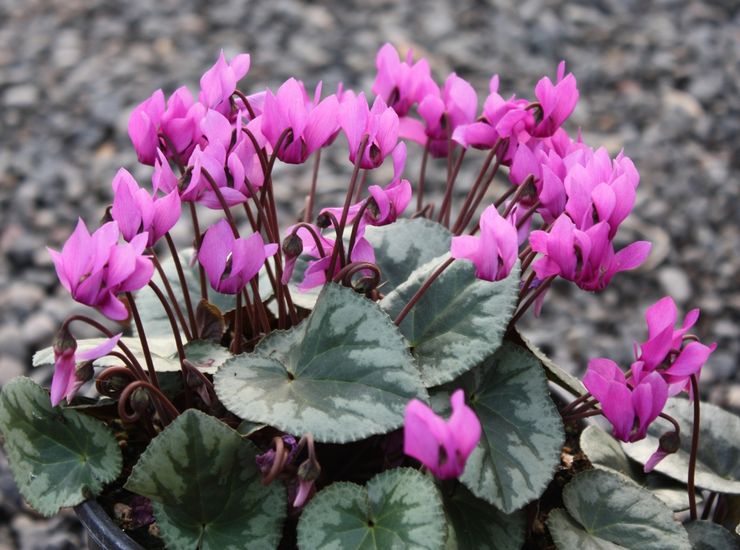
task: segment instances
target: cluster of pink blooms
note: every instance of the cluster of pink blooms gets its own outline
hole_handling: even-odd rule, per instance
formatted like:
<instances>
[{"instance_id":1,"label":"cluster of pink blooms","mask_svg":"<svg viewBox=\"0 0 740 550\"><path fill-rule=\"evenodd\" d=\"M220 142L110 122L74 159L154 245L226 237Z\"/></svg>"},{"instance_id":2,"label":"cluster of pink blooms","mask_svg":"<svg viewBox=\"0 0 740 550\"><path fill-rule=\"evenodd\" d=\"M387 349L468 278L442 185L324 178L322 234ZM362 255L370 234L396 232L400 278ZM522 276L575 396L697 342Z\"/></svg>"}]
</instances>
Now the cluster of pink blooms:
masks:
<instances>
[{"instance_id":1,"label":"cluster of pink blooms","mask_svg":"<svg viewBox=\"0 0 740 550\"><path fill-rule=\"evenodd\" d=\"M596 358L589 362L588 371L583 380L585 386L601 405L603 413L612 425L615 437L626 442L633 442L645 438L649 426L662 412L668 398L684 391L688 392L690 397L698 399L693 393L690 380L693 375L698 379L702 367L716 347L714 343L708 346L692 339L687 344L684 336L698 319L699 309L694 309L685 316L680 328L675 328L677 317L677 309L672 297L665 297L647 309L646 318L648 329L648 340L634 346L635 361L631 365L627 377L614 361L606 358ZM650 471L664 454L659 450L646 466L646 471Z\"/></svg>"},{"instance_id":2,"label":"cluster of pink blooms","mask_svg":"<svg viewBox=\"0 0 740 550\"><path fill-rule=\"evenodd\" d=\"M427 60L402 59L388 43L379 50L373 100L342 87L322 99L321 83L310 95L302 82L290 78L277 89L244 95L236 85L249 71L250 57L243 53L227 61L223 54L202 77L197 98L184 86L167 98L160 89L133 110L127 129L140 162L153 167L150 193L122 168L113 180L112 220L90 235L82 220L61 252L50 251L61 281L77 301L94 307L113 320L126 320L129 311L118 296L146 286L154 272L150 249L179 221L182 201L216 210L246 203L271 183L272 162L303 163L344 134L350 162L358 169L373 171L391 157L395 175L387 185L369 185L366 199L346 208L323 208L315 224L303 223L288 228L282 252L267 232L241 237L225 219L205 230L197 257L215 291L239 295L271 258L282 266L282 284L289 283L299 254L310 261L297 288L304 291L333 279L348 262L375 262L375 252L364 235L366 227L392 224L405 212L412 198L412 183L403 178L408 141L421 144L433 158L443 158L467 148L488 149L509 172L510 184L522 190L506 203L504 216L492 204L483 211L479 223L480 235L457 235L452 239L451 256L474 263L478 278L493 281L508 277L524 244L539 256L532 265L536 277L533 287L556 274L587 290L602 290L616 273L639 266L651 250L648 242L636 242L616 252L612 243L619 227L634 205L639 176L630 159L620 153L612 160L604 149L594 150L560 128L576 107L579 95L574 76L560 63L555 83L545 76L535 85L534 100L500 96L498 76L494 76L480 112L474 87L453 72L440 87L434 80ZM665 337L668 314L662 309L649 316L650 340L642 345L629 382L609 360L593 360L587 380L622 440L638 438L666 401L664 396L684 388L688 371L712 349L691 343L675 354L685 328ZM480 425L459 391L452 398L453 416L447 424L419 403L408 406L406 449L442 478L459 475L480 434ZM54 402L74 394L69 373L75 361L74 350L58 357ZM352 225L351 248L341 262L335 261L336 232ZM544 221L538 230L530 231L532 210ZM634 402L634 411L624 412L623 396ZM636 432L632 417L640 418ZM670 356L670 367L661 367Z\"/></svg>"}]
</instances>

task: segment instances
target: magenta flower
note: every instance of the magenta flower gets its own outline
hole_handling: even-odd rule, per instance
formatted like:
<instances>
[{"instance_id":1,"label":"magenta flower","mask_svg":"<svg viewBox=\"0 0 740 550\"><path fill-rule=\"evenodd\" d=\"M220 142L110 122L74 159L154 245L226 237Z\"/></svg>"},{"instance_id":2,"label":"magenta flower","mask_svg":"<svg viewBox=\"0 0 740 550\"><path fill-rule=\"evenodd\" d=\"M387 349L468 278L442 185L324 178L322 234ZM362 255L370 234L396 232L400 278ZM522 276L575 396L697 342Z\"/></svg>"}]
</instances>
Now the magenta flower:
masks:
<instances>
[{"instance_id":1,"label":"magenta flower","mask_svg":"<svg viewBox=\"0 0 740 550\"><path fill-rule=\"evenodd\" d=\"M460 126L473 123L477 109L477 96L473 87L465 80L452 73L447 79L441 94L427 94L421 102L417 110L424 123L406 116L401 121L401 135L423 145L429 142L429 150L431 155L438 158L448 156L449 142L455 130Z\"/></svg>"},{"instance_id":2,"label":"magenta flower","mask_svg":"<svg viewBox=\"0 0 740 550\"><path fill-rule=\"evenodd\" d=\"M420 461L438 478L443 479L458 477L463 473L467 459L480 440L482 430L480 422L472 409L466 405L463 390L458 388L451 396L452 414L447 422L435 414L433 410L419 400L414 399L406 406L404 425L404 453Z\"/></svg>"},{"instance_id":3,"label":"magenta flower","mask_svg":"<svg viewBox=\"0 0 740 550\"><path fill-rule=\"evenodd\" d=\"M480 218L480 237L469 235L453 237L451 247L451 256L457 259L465 259L473 262L476 267L476 276L481 279L492 281L500 280L508 276L517 258L518 250L518 234L515 226L499 214L495 206L491 205L485 209Z\"/></svg>"},{"instance_id":4,"label":"magenta flower","mask_svg":"<svg viewBox=\"0 0 740 550\"><path fill-rule=\"evenodd\" d=\"M132 175L126 170L121 167L113 180L112 185L114 192L114 197L111 213L126 241L130 241L137 235L143 232L148 233L147 247L151 247L168 231L175 225L181 215L181 202L178 192L175 188L168 194L161 198L152 197L145 189L139 187Z\"/></svg>"},{"instance_id":5,"label":"magenta flower","mask_svg":"<svg viewBox=\"0 0 740 550\"><path fill-rule=\"evenodd\" d=\"M401 142L394 149L392 154L394 169L394 176L392 182L383 188L377 185L372 185L367 188L374 204L365 209L361 226L367 225L380 226L392 223L405 211L412 197L412 191L410 181L400 178L405 166L407 151L405 143ZM364 205L365 201L349 206L347 217L347 224L352 224ZM333 214L338 220L342 215L342 207L324 208L321 213L327 212Z\"/></svg>"},{"instance_id":6,"label":"magenta flower","mask_svg":"<svg viewBox=\"0 0 740 550\"><path fill-rule=\"evenodd\" d=\"M612 423L614 436L622 441L631 442L643 439L646 435L648 426L662 411L668 397L668 385L658 373L651 373L639 380L634 382L632 388L627 382L624 375L615 362L605 358L597 358L589 361L587 374L583 377L583 383L590 393L601 403L603 414Z\"/></svg>"},{"instance_id":7,"label":"magenta flower","mask_svg":"<svg viewBox=\"0 0 740 550\"><path fill-rule=\"evenodd\" d=\"M287 129L291 132L285 137L276 153L278 158L286 163L297 164L304 163L312 153L325 145L338 128L338 102L335 95L329 96L319 103L307 104L307 95L303 86L297 80L291 78L280 86L275 95L269 89L265 95L261 126L262 133L273 148L277 147L280 138Z\"/></svg>"},{"instance_id":8,"label":"magenta flower","mask_svg":"<svg viewBox=\"0 0 740 550\"><path fill-rule=\"evenodd\" d=\"M651 371L663 362L671 349L680 349L682 337L694 326L699 316L699 309L693 309L685 316L680 329L676 330L675 326L677 319L677 307L672 297L666 296L651 306L646 311L645 316L648 329L648 339L639 346L640 353L635 349L636 359L643 362L645 370Z\"/></svg>"},{"instance_id":9,"label":"magenta flower","mask_svg":"<svg viewBox=\"0 0 740 550\"><path fill-rule=\"evenodd\" d=\"M54 345L55 368L52 380L50 397L52 406L56 406L65 398L69 401L77 391L82 383L75 375L77 362L92 361L110 353L117 344L122 334L118 334L93 348L82 352L77 352L76 342L72 340L70 345L64 346L64 349L59 349Z\"/></svg>"},{"instance_id":10,"label":"magenta flower","mask_svg":"<svg viewBox=\"0 0 740 550\"><path fill-rule=\"evenodd\" d=\"M159 124L165 108L164 95L161 88L153 93L150 97L135 108L130 116L128 126L128 133L137 154L138 160L144 164L153 165L156 158L156 152L159 144L158 135Z\"/></svg>"},{"instance_id":11,"label":"magenta flower","mask_svg":"<svg viewBox=\"0 0 740 550\"><path fill-rule=\"evenodd\" d=\"M400 118L405 116L414 104L419 103L429 94L439 94L438 88L431 76L431 71L427 59L422 59L412 65L413 57L412 51L408 52L406 61L402 63L396 49L387 42L378 52L376 59L377 74L372 89L373 93L382 98L388 106L394 109Z\"/></svg>"},{"instance_id":12,"label":"magenta flower","mask_svg":"<svg viewBox=\"0 0 740 550\"><path fill-rule=\"evenodd\" d=\"M609 228L607 222L600 222L586 231L579 230L568 216L563 213L554 223L548 232L537 230L530 233L530 243L533 250L544 255L532 264L538 278L542 280L553 275L557 275L574 282L582 289L594 291L604 289L616 273L636 268L644 262L650 252L651 244L646 241L637 241L615 253L612 243L608 236Z\"/></svg>"},{"instance_id":13,"label":"magenta flower","mask_svg":"<svg viewBox=\"0 0 740 550\"><path fill-rule=\"evenodd\" d=\"M226 294L236 294L242 291L252 278L257 275L268 257L277 253L278 245L273 243L265 244L260 234L256 233L247 238L235 238L227 221L221 220L207 230L203 238L198 255L198 259L205 270L212 287L218 292Z\"/></svg>"},{"instance_id":14,"label":"magenta flower","mask_svg":"<svg viewBox=\"0 0 740 550\"><path fill-rule=\"evenodd\" d=\"M335 241L330 239L322 238L323 241L329 245L325 250L325 256L313 261L309 261L302 281L296 286L300 291L305 292L315 287L324 285L327 281L327 271L329 267ZM351 251L351 260L354 262L362 262L375 263L375 257L374 250L371 244L362 236L359 233L354 246ZM342 267L337 261L334 270L331 275L332 279L338 274ZM370 274L365 272L361 272L364 274Z\"/></svg>"},{"instance_id":15,"label":"magenta flower","mask_svg":"<svg viewBox=\"0 0 740 550\"><path fill-rule=\"evenodd\" d=\"M356 96L350 92L346 92L338 111L339 123L347 138L349 147L349 159L354 165L363 137L368 136L367 144L363 152L359 167L366 169L374 169L381 165L386 156L392 152L398 142L399 128L399 121L398 116L394 110L386 105L381 97L376 98L370 110L364 92Z\"/></svg>"},{"instance_id":16,"label":"magenta flower","mask_svg":"<svg viewBox=\"0 0 740 550\"><path fill-rule=\"evenodd\" d=\"M200 140L202 135L200 125L201 121L207 112L207 108L201 103L194 100L189 90L183 86L175 91L167 101L167 107L161 118L160 128L163 135L168 155L174 158L177 162L182 163L189 157L194 147Z\"/></svg>"},{"instance_id":17,"label":"magenta flower","mask_svg":"<svg viewBox=\"0 0 740 550\"><path fill-rule=\"evenodd\" d=\"M128 309L117 297L118 293L135 291L146 285L151 279L154 268L150 258L142 255L146 246L148 238L147 233L139 233L129 243L117 244L120 234L118 224L114 221L105 224L91 235L81 218L74 232L64 245L61 253L48 248L58 275L62 284L78 302L97 308L111 320L122 321L128 317Z\"/></svg>"},{"instance_id":18,"label":"magenta flower","mask_svg":"<svg viewBox=\"0 0 740 550\"><path fill-rule=\"evenodd\" d=\"M561 61L558 67L556 85L547 77L542 78L535 87L535 94L540 104L541 116L532 133L537 137L547 137L554 134L573 111L579 98L579 93L577 89L576 80L571 72L565 77L565 62Z\"/></svg>"},{"instance_id":19,"label":"magenta flower","mask_svg":"<svg viewBox=\"0 0 740 550\"><path fill-rule=\"evenodd\" d=\"M227 99L235 92L237 82L246 75L250 67L250 56L246 54L238 54L228 63L225 58L222 50L216 63L207 71L203 75L200 80L201 89L198 100L207 108L216 109L224 115L231 110Z\"/></svg>"}]
</instances>

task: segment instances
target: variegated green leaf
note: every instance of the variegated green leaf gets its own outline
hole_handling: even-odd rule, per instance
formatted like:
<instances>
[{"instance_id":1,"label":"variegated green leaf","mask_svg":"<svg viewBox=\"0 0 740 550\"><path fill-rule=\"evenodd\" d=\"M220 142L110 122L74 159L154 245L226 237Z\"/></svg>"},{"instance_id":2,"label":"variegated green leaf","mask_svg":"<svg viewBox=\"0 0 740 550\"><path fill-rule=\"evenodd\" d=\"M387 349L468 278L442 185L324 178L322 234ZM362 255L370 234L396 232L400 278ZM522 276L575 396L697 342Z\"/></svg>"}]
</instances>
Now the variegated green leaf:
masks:
<instances>
[{"instance_id":1,"label":"variegated green leaf","mask_svg":"<svg viewBox=\"0 0 740 550\"><path fill-rule=\"evenodd\" d=\"M546 379L538 360L529 351L505 341L498 353L444 388L462 387L481 424L483 432L480 442L469 458L461 480L474 494L506 513L511 513L540 496L552 479L555 468L559 465L561 448L565 438L561 419L549 396ZM437 412L445 412L436 404L449 402L449 397L438 392L432 404Z\"/></svg>"},{"instance_id":2,"label":"variegated green leaf","mask_svg":"<svg viewBox=\"0 0 740 550\"><path fill-rule=\"evenodd\" d=\"M431 387L445 383L468 371L495 352L500 346L518 297L519 275L518 263L507 278L494 282L477 279L474 265L465 261L456 261L446 269L426 291L400 325L401 331L407 339L417 360L426 386ZM380 304L394 319L430 276L448 256L442 256L426 264L412 273L408 280L384 298Z\"/></svg>"},{"instance_id":3,"label":"variegated green leaf","mask_svg":"<svg viewBox=\"0 0 740 550\"><path fill-rule=\"evenodd\" d=\"M673 511L683 511L689 508L688 496L685 486L661 474L653 472L646 475L639 464L629 459L616 439L597 426L591 425L585 428L581 434L579 443L582 451L586 454L593 467L616 471L625 475L640 485L649 490Z\"/></svg>"},{"instance_id":4,"label":"variegated green leaf","mask_svg":"<svg viewBox=\"0 0 740 550\"><path fill-rule=\"evenodd\" d=\"M442 549L446 527L444 515L438 492L433 481L416 470L405 468L386 470L368 481L365 487L347 482L333 483L316 494L303 511L298 526L298 547L302 550L327 549L356 550L383 550L412 548L422 550Z\"/></svg>"},{"instance_id":5,"label":"variegated green leaf","mask_svg":"<svg viewBox=\"0 0 740 550\"><path fill-rule=\"evenodd\" d=\"M541 363L545 371L548 380L574 395L579 396L586 394L587 390L580 380L555 363L539 348L525 337L517 327L513 332L512 341L529 349L537 358Z\"/></svg>"},{"instance_id":6,"label":"variegated green leaf","mask_svg":"<svg viewBox=\"0 0 740 550\"><path fill-rule=\"evenodd\" d=\"M367 227L365 236L375 250L376 262L381 271L381 290L385 295L406 281L414 270L424 265L433 259L450 251L452 233L440 224L424 218L400 219L389 225L377 227Z\"/></svg>"},{"instance_id":7,"label":"variegated green leaf","mask_svg":"<svg viewBox=\"0 0 740 550\"><path fill-rule=\"evenodd\" d=\"M212 341L194 340L184 345L186 357L200 366L200 370L205 373L214 373L219 366L232 356L226 348ZM171 336L157 336L147 337L148 344L155 370L159 372L179 372L181 368L175 340ZM140 339L136 337L124 337L120 340L128 347L144 368L146 368L146 362ZM33 367L54 364L54 355L52 346L36 352L33 357ZM79 352L91 349L105 342L105 338L78 339L76 348ZM123 363L116 357L106 356L95 360L95 364L99 366L119 366Z\"/></svg>"},{"instance_id":8,"label":"variegated green leaf","mask_svg":"<svg viewBox=\"0 0 740 550\"><path fill-rule=\"evenodd\" d=\"M275 333L260 344L255 352L234 357L221 367L215 377L215 387L220 400L230 411L244 419L268 424L290 433L312 433L317 441L340 443L357 440L396 429L402 424L405 405L414 397L426 400L427 396L414 363L397 328L375 303L342 286L331 284L326 287L309 319L288 331Z\"/></svg>"},{"instance_id":9,"label":"variegated green leaf","mask_svg":"<svg viewBox=\"0 0 740 550\"><path fill-rule=\"evenodd\" d=\"M490 504L476 497L463 485L455 481L446 483L442 487L443 502L449 524L446 550L517 550L521 548L525 539L526 518L522 510L506 515Z\"/></svg>"},{"instance_id":10,"label":"variegated green leaf","mask_svg":"<svg viewBox=\"0 0 740 550\"><path fill-rule=\"evenodd\" d=\"M625 476L608 470L595 469L578 474L563 490L563 499L567 512L551 513L547 525L559 550L570 550L574 548L624 548L638 550L662 550L668 548L679 550L688 550L690 546L686 532L680 524L673 520L672 512L660 500Z\"/></svg>"},{"instance_id":11,"label":"variegated green leaf","mask_svg":"<svg viewBox=\"0 0 740 550\"><path fill-rule=\"evenodd\" d=\"M692 550L737 550L738 544L732 534L723 527L710 521L695 520L684 525L688 534Z\"/></svg>"},{"instance_id":12,"label":"variegated green leaf","mask_svg":"<svg viewBox=\"0 0 740 550\"><path fill-rule=\"evenodd\" d=\"M24 497L38 511L47 517L56 513L61 507L77 505L85 499L98 494L106 483L113 481L120 473L122 465L121 453L114 436L104 424L79 412L51 406L49 394L30 379L21 377L13 380L4 386L0 395L0 427L4 440L4 446L14 478Z\"/></svg>"},{"instance_id":13,"label":"variegated green leaf","mask_svg":"<svg viewBox=\"0 0 740 550\"><path fill-rule=\"evenodd\" d=\"M167 546L173 548L198 548L204 550L237 550L242 548L275 549L282 535L282 524L286 514L285 488L279 482L264 487L255 461L256 449L252 443L218 420L191 408L181 415L151 442L135 466L125 486L129 490L151 499L156 520Z\"/></svg>"},{"instance_id":14,"label":"variegated green leaf","mask_svg":"<svg viewBox=\"0 0 740 550\"><path fill-rule=\"evenodd\" d=\"M695 483L697 487L728 494L740 494L740 417L711 404L701 402L700 431ZM681 446L678 452L668 456L658 463L654 470L686 484L687 480L693 421L693 404L686 399L677 397L670 400L663 411L676 419L680 425ZM671 426L661 422L653 422L650 427L646 438L637 442L623 445L624 451L633 459L644 464L652 453L658 448L659 438Z\"/></svg>"}]
</instances>

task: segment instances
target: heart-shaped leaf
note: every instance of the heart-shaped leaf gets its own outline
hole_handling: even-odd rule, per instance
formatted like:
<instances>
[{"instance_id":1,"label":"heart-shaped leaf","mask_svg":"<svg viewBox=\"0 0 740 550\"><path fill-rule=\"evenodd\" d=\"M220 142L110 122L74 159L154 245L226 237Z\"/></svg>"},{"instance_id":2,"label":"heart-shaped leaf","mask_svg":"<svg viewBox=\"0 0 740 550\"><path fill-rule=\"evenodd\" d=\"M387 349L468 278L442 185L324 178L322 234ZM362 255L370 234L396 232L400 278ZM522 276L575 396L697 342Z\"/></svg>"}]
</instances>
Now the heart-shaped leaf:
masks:
<instances>
[{"instance_id":1,"label":"heart-shaped leaf","mask_svg":"<svg viewBox=\"0 0 740 550\"><path fill-rule=\"evenodd\" d=\"M686 532L681 525L673 520L672 512L648 491L642 488L623 475L605 470L596 469L579 473L563 490L563 501L568 512L556 509L550 513L547 524L556 546L561 550L570 550L574 548L625 548L637 550L663 550L667 548L678 550L688 550L690 546Z\"/></svg>"},{"instance_id":2,"label":"heart-shaped leaf","mask_svg":"<svg viewBox=\"0 0 740 550\"><path fill-rule=\"evenodd\" d=\"M232 356L226 348L214 342L205 340L194 340L184 345L186 358L199 365L201 371L205 373L214 373L219 366ZM146 337L155 369L158 372L179 372L181 368L175 340L171 336ZM124 337L120 339L139 361L144 369L146 369L145 355L139 337ZM54 364L54 353L52 347L47 347L35 353L33 357L33 367ZM78 339L77 344L77 352L89 350L103 343L107 339L102 338ZM106 356L95 360L95 364L99 366L119 366L123 363L116 357Z\"/></svg>"},{"instance_id":3,"label":"heart-shaped leaf","mask_svg":"<svg viewBox=\"0 0 740 550\"><path fill-rule=\"evenodd\" d=\"M444 513L436 486L430 478L413 469L401 468L386 471L369 480L365 487L347 482L333 483L316 494L303 511L298 524L298 547L302 550L310 550L322 548L381 550L396 548L408 548L433 550L442 548L446 529Z\"/></svg>"},{"instance_id":4,"label":"heart-shaped leaf","mask_svg":"<svg viewBox=\"0 0 740 550\"><path fill-rule=\"evenodd\" d=\"M378 227L370 226L366 229L365 237L374 248L376 257L376 263L381 270L381 281L383 294L387 294L406 281L414 270L424 265L433 259L449 252L452 238L452 233L440 224L424 218L400 219L392 224Z\"/></svg>"},{"instance_id":5,"label":"heart-shaped leaf","mask_svg":"<svg viewBox=\"0 0 740 550\"><path fill-rule=\"evenodd\" d=\"M47 516L57 513L61 507L73 506L92 496L99 494L104 484L112 481L119 475L122 465L121 453L115 438L104 424L79 412L51 406L49 394L29 378L21 377L12 380L4 386L0 395L0 428L5 442L4 446L14 478L24 497L39 512Z\"/></svg>"},{"instance_id":6,"label":"heart-shaped leaf","mask_svg":"<svg viewBox=\"0 0 740 550\"><path fill-rule=\"evenodd\" d=\"M518 297L519 275L518 263L507 278L494 282L478 279L475 275L475 268L470 262L458 261L451 265L435 280L408 314L399 327L408 341L417 360L426 386L431 387L445 383L466 372L494 353L500 346ZM442 256L413 272L408 280L384 298L380 304L392 318L396 317L430 276L448 256Z\"/></svg>"},{"instance_id":7,"label":"heart-shaped leaf","mask_svg":"<svg viewBox=\"0 0 740 550\"><path fill-rule=\"evenodd\" d=\"M649 490L673 511L683 511L689 508L688 496L685 486L661 474L654 472L644 475L641 465L629 459L616 439L600 428L594 425L589 425L582 431L579 442L581 449L594 467L615 471L625 475L640 485Z\"/></svg>"},{"instance_id":8,"label":"heart-shaped leaf","mask_svg":"<svg viewBox=\"0 0 740 550\"><path fill-rule=\"evenodd\" d=\"M688 534L692 550L736 550L739 546L731 533L721 526L710 521L695 520L684 525Z\"/></svg>"},{"instance_id":9,"label":"heart-shaped leaf","mask_svg":"<svg viewBox=\"0 0 740 550\"><path fill-rule=\"evenodd\" d=\"M443 502L449 523L446 550L518 550L524 544L526 523L525 514L521 511L510 514L504 514L490 504L474 496L465 486L455 481L446 483L442 488Z\"/></svg>"},{"instance_id":10,"label":"heart-shaped leaf","mask_svg":"<svg viewBox=\"0 0 740 550\"><path fill-rule=\"evenodd\" d=\"M172 548L199 548L203 550L235 550L243 548L275 548L282 537L282 523L286 514L286 497L284 487L277 482L265 487L260 480L261 476L255 461L256 447L219 420L191 408L181 415L151 442L140 458L126 484L125 488L152 500L155 517L165 543Z\"/></svg>"},{"instance_id":11,"label":"heart-shaped leaf","mask_svg":"<svg viewBox=\"0 0 740 550\"><path fill-rule=\"evenodd\" d=\"M216 391L224 406L243 419L268 424L290 433L312 433L317 441L343 443L390 431L401 426L406 403L414 397L428 400L414 363L397 328L375 303L344 287L332 283L326 287L309 318L289 331L275 333L260 344L255 352L234 357L221 367L214 378Z\"/></svg>"},{"instance_id":12,"label":"heart-shaped leaf","mask_svg":"<svg viewBox=\"0 0 740 550\"><path fill-rule=\"evenodd\" d=\"M460 386L464 388L470 404L480 420L483 432L480 442L469 458L461 480L474 494L506 513L510 513L540 496L552 479L555 468L559 465L561 448L565 438L562 422L555 406L549 396L546 379L539 361L527 350L506 341L493 357L449 385L449 389ZM438 403L448 401L448 397L439 393L434 400L434 409L440 412Z\"/></svg>"},{"instance_id":13,"label":"heart-shaped leaf","mask_svg":"<svg viewBox=\"0 0 740 550\"><path fill-rule=\"evenodd\" d=\"M740 417L708 403L701 403L700 432L695 484L699 487L721 493L740 494ZM673 398L667 404L664 411L676 419L680 425L681 446L678 452L668 456L658 463L655 470L684 483L687 482L693 420L693 404L682 398ZM646 438L637 442L623 445L624 451L633 459L644 464L652 453L658 448L659 438L667 429L663 423L654 422L650 427Z\"/></svg>"}]
</instances>

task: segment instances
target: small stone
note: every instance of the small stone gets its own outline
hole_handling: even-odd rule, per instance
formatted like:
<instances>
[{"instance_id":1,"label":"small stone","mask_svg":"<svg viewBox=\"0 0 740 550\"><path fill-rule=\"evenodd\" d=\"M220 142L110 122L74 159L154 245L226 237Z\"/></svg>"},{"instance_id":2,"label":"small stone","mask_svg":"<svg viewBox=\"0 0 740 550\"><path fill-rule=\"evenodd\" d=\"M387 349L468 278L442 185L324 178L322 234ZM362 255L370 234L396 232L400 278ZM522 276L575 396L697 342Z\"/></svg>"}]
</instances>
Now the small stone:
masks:
<instances>
[{"instance_id":1,"label":"small stone","mask_svg":"<svg viewBox=\"0 0 740 550\"><path fill-rule=\"evenodd\" d=\"M4 385L14 378L24 374L25 370L23 363L14 357L6 356L0 356L0 387Z\"/></svg>"},{"instance_id":2,"label":"small stone","mask_svg":"<svg viewBox=\"0 0 740 550\"><path fill-rule=\"evenodd\" d=\"M27 345L31 347L50 344L51 340L56 329L56 325L49 315L42 312L37 312L29 317L23 325L22 331L24 340Z\"/></svg>"},{"instance_id":3,"label":"small stone","mask_svg":"<svg viewBox=\"0 0 740 550\"><path fill-rule=\"evenodd\" d=\"M657 274L658 280L666 293L673 297L677 302L684 303L688 301L692 294L692 290L690 282L685 272L680 268L673 266L667 266L660 269Z\"/></svg>"},{"instance_id":4,"label":"small stone","mask_svg":"<svg viewBox=\"0 0 740 550\"><path fill-rule=\"evenodd\" d=\"M23 84L10 87L6 89L3 98L4 104L8 107L28 107L36 104L39 99L39 91L35 86L28 84Z\"/></svg>"},{"instance_id":5,"label":"small stone","mask_svg":"<svg viewBox=\"0 0 740 550\"><path fill-rule=\"evenodd\" d=\"M21 360L25 358L27 351L22 331L14 324L7 324L0 327L0 352L2 352L3 356L9 356Z\"/></svg>"}]
</instances>

